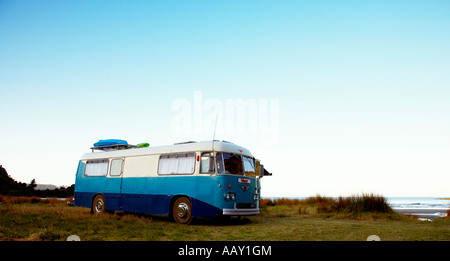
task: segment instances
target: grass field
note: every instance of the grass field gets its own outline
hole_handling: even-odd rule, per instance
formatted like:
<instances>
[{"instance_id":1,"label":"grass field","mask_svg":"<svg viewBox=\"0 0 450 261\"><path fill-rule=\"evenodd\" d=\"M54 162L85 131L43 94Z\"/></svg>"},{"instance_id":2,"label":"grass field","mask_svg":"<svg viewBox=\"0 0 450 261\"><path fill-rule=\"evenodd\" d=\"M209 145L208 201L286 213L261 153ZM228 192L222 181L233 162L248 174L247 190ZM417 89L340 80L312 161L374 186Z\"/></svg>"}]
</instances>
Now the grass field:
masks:
<instances>
[{"instance_id":1,"label":"grass field","mask_svg":"<svg viewBox=\"0 0 450 261\"><path fill-rule=\"evenodd\" d=\"M169 241L268 241L365 241L369 235L377 235L384 241L450 241L450 218L441 218L431 222L418 221L414 218L402 216L390 211L349 211L350 206L343 206L344 200L325 203L318 203L329 199L315 196L315 200L306 201L278 200L280 201L262 200L261 205L261 215L238 219L196 219L189 225L180 225L173 222L164 216L142 215L122 213L95 215L90 214L90 209L69 206L65 203L54 200L43 201L37 200L10 200L0 205L0 240L47 241L55 241L66 240L69 235L78 235L82 241L103 241L107 240L122 241L144 240Z\"/></svg>"}]
</instances>

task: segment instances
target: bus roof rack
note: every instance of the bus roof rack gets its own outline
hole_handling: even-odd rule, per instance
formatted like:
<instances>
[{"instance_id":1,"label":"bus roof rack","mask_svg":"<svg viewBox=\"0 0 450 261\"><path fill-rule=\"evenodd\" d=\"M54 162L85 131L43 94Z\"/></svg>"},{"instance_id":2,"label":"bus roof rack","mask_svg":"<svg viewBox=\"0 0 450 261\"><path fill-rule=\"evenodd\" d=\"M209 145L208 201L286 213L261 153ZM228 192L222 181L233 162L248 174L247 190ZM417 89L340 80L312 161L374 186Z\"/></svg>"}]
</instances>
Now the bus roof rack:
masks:
<instances>
[{"instance_id":1,"label":"bus roof rack","mask_svg":"<svg viewBox=\"0 0 450 261\"><path fill-rule=\"evenodd\" d=\"M92 145L94 145L95 146L91 147L93 153L95 149L96 150L100 150L105 151L117 150L135 148L142 148L149 147L149 143L142 143L135 145L128 144L127 141L123 140L115 139L108 139L106 140L100 140Z\"/></svg>"},{"instance_id":2,"label":"bus roof rack","mask_svg":"<svg viewBox=\"0 0 450 261\"><path fill-rule=\"evenodd\" d=\"M134 148L137 146L135 145L107 145L103 146L95 146L90 148L94 153L94 150L100 150L105 151L118 150L125 149Z\"/></svg>"}]
</instances>

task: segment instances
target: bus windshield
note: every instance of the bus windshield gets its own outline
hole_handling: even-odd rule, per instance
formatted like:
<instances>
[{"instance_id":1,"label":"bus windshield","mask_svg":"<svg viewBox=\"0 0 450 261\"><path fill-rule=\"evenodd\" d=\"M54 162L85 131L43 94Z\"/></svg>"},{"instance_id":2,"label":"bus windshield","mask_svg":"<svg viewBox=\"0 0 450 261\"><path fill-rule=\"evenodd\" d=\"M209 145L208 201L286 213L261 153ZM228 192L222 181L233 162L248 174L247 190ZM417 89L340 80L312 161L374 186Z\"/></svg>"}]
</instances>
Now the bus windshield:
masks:
<instances>
[{"instance_id":1,"label":"bus windshield","mask_svg":"<svg viewBox=\"0 0 450 261\"><path fill-rule=\"evenodd\" d=\"M255 168L255 164L254 159L249 157L243 156L243 162L245 174L245 176L256 176Z\"/></svg>"},{"instance_id":2,"label":"bus windshield","mask_svg":"<svg viewBox=\"0 0 450 261\"><path fill-rule=\"evenodd\" d=\"M253 159L251 158L231 153L226 153L218 152L216 156L217 173L220 174L246 175L254 176L255 171Z\"/></svg>"}]
</instances>

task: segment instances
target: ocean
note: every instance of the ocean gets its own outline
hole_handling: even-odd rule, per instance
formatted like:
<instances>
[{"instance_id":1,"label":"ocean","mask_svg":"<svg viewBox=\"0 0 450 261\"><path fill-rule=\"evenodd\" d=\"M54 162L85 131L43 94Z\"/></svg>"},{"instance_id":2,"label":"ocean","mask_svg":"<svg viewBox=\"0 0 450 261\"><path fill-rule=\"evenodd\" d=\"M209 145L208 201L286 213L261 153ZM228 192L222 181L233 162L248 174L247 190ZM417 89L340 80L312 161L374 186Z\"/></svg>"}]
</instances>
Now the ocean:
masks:
<instances>
[{"instance_id":1,"label":"ocean","mask_svg":"<svg viewBox=\"0 0 450 261\"><path fill-rule=\"evenodd\" d=\"M450 200L447 200L435 197L388 197L387 200L389 205L397 212L401 214L417 216L419 220L430 221L440 217L445 217L447 214L447 212L450 208Z\"/></svg>"}]
</instances>

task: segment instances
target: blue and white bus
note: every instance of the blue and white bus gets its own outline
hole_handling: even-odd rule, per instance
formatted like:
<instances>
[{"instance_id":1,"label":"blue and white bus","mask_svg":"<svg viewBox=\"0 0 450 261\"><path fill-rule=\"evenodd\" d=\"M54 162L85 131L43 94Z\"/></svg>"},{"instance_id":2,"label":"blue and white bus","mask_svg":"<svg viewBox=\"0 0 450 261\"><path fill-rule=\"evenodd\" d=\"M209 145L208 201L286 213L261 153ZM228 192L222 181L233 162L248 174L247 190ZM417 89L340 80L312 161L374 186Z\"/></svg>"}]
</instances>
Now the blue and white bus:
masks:
<instances>
[{"instance_id":1,"label":"blue and white bus","mask_svg":"<svg viewBox=\"0 0 450 261\"><path fill-rule=\"evenodd\" d=\"M189 224L194 217L242 216L259 214L260 184L260 178L265 175L270 175L253 155L247 149L229 142L216 140L212 141L178 143L170 146L147 147L125 146L104 146L101 152L94 152L84 154L80 159L76 175L74 201L75 206L91 208L92 213L102 213L108 211L120 211L168 215L181 224Z\"/></svg>"}]
</instances>

